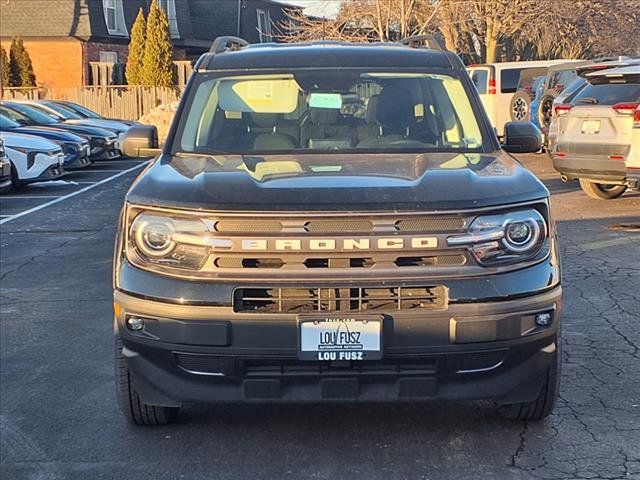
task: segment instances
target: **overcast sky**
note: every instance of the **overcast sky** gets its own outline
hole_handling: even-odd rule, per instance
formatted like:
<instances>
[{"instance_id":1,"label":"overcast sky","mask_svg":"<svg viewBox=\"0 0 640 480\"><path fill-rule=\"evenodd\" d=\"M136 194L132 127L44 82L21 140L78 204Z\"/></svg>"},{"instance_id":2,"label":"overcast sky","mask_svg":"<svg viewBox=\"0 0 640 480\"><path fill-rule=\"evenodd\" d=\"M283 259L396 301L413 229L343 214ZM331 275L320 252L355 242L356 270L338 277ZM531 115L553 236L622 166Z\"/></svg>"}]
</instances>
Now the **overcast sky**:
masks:
<instances>
[{"instance_id":1,"label":"overcast sky","mask_svg":"<svg viewBox=\"0 0 640 480\"><path fill-rule=\"evenodd\" d=\"M285 3L299 5L305 7L305 13L309 15L330 17L335 16L340 4L344 0L277 0Z\"/></svg>"}]
</instances>

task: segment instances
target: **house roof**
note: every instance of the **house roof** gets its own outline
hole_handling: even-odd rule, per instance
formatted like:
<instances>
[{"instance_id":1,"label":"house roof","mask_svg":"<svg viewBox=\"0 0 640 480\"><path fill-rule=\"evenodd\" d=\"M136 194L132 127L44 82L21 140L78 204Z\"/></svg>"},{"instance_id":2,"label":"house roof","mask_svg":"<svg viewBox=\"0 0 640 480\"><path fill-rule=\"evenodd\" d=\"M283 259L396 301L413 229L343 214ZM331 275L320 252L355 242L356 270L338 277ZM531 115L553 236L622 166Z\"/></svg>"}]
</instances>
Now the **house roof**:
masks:
<instances>
[{"instance_id":1,"label":"house roof","mask_svg":"<svg viewBox=\"0 0 640 480\"><path fill-rule=\"evenodd\" d=\"M58 36L63 37L74 36L87 37L91 35L91 28L86 0L4 0L1 7L2 13L2 21L0 21L0 37L22 36L41 37Z\"/></svg>"}]
</instances>

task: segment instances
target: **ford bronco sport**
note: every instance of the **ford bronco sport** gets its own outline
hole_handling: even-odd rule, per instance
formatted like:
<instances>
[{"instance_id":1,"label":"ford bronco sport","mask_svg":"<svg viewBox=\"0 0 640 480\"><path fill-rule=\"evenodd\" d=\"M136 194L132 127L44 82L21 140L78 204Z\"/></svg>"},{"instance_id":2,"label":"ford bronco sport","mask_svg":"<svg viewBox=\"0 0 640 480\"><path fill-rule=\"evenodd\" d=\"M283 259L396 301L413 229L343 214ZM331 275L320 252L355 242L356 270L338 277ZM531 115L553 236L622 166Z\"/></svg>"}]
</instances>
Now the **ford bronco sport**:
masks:
<instances>
[{"instance_id":1,"label":"ford bronco sport","mask_svg":"<svg viewBox=\"0 0 640 480\"><path fill-rule=\"evenodd\" d=\"M223 37L198 60L162 152L135 181L125 199L115 251L114 294L117 391L123 414L135 424L164 424L175 417L179 407L188 402L293 402L416 401L428 399L493 399L508 416L521 419L540 419L551 412L559 389L561 286L555 227L550 215L548 190L507 152L538 151L542 135L531 123L508 123L502 148L460 59L427 39L413 38L401 43L353 44L332 42L249 45L239 39Z\"/></svg>"}]
</instances>

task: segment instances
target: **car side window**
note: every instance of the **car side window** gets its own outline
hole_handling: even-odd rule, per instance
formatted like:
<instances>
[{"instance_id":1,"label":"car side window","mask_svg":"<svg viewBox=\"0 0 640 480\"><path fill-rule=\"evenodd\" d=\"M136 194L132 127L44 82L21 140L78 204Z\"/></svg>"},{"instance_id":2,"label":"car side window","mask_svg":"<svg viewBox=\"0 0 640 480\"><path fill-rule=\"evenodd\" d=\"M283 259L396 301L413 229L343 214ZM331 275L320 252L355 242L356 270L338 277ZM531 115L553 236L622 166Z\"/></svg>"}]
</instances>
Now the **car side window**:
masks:
<instances>
[{"instance_id":1,"label":"car side window","mask_svg":"<svg viewBox=\"0 0 640 480\"><path fill-rule=\"evenodd\" d=\"M514 93L517 91L521 73L522 69L520 68L512 68L510 69L503 69L501 72L501 93Z\"/></svg>"}]
</instances>

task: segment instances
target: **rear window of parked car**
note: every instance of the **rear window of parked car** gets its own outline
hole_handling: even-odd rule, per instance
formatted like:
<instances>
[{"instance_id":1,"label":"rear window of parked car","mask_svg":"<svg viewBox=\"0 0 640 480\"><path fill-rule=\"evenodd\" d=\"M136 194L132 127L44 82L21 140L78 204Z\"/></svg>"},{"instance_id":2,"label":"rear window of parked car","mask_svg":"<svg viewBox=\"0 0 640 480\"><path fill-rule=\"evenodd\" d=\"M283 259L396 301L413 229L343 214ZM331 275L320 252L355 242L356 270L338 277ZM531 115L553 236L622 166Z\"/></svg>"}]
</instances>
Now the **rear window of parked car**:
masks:
<instances>
[{"instance_id":1,"label":"rear window of parked car","mask_svg":"<svg viewBox=\"0 0 640 480\"><path fill-rule=\"evenodd\" d=\"M602 83L596 84L590 83L568 100L571 103L578 105L592 104L599 105L612 105L624 102L640 102L640 78L629 79L626 83Z\"/></svg>"}]
</instances>

